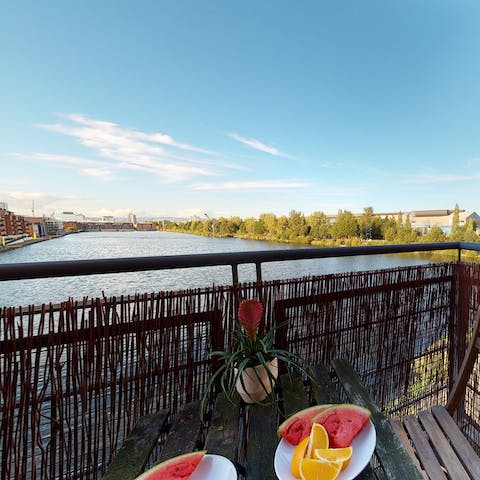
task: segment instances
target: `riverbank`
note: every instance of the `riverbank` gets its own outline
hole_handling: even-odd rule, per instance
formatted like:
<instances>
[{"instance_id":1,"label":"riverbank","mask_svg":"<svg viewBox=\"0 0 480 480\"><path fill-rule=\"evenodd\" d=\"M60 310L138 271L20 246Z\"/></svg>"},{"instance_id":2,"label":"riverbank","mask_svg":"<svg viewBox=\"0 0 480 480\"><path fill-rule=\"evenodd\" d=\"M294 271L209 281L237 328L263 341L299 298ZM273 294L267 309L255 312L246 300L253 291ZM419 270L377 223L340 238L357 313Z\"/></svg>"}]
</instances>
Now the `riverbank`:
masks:
<instances>
[{"instance_id":1,"label":"riverbank","mask_svg":"<svg viewBox=\"0 0 480 480\"><path fill-rule=\"evenodd\" d=\"M364 240L357 237L341 239L313 239L307 236L299 237L290 240L286 239L270 238L264 234L260 235L236 233L232 234L218 234L211 232L190 231L176 227L175 229L164 229L166 231L196 236L219 238L238 238L244 240L256 241L268 243L283 243L296 246L312 247L316 248L335 247L375 246L378 245L392 245L401 243L392 242L385 240ZM438 258L449 261L456 261L459 253L455 250L440 250L442 251L422 252L413 252L405 254L413 256ZM461 260L480 263L480 252L470 251L462 251L461 256ZM415 242L420 244L422 242Z\"/></svg>"},{"instance_id":2,"label":"riverbank","mask_svg":"<svg viewBox=\"0 0 480 480\"><path fill-rule=\"evenodd\" d=\"M39 237L41 238L33 239L29 238L13 242L4 246L0 245L0 253L21 248L37 243L49 240L53 238L59 238L57 237Z\"/></svg>"}]
</instances>

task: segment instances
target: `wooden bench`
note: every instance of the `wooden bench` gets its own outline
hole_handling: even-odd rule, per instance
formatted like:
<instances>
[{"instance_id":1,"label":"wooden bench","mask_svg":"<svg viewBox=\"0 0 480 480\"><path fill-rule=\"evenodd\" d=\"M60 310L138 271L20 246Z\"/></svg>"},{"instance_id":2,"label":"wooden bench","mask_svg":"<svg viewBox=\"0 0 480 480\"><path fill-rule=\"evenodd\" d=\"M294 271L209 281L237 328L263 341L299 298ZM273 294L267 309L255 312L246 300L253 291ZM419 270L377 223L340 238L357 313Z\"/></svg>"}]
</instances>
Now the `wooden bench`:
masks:
<instances>
[{"instance_id":1,"label":"wooden bench","mask_svg":"<svg viewBox=\"0 0 480 480\"><path fill-rule=\"evenodd\" d=\"M133 480L143 472L152 451L166 423L169 411L167 410L161 410L161 411L143 416L130 433L102 478L104 480Z\"/></svg>"},{"instance_id":2,"label":"wooden bench","mask_svg":"<svg viewBox=\"0 0 480 480\"><path fill-rule=\"evenodd\" d=\"M375 403L362 383L360 378L347 360L339 359L332 362L333 369L347 395L349 402L364 407L371 411L372 415L371 420L375 427L377 437L377 441L375 449L375 455L382 468L381 472L377 472L377 479L422 480L423 476L410 456L408 451L396 434L391 424Z\"/></svg>"},{"instance_id":3,"label":"wooden bench","mask_svg":"<svg viewBox=\"0 0 480 480\"><path fill-rule=\"evenodd\" d=\"M133 480L143 472L154 448L157 444L161 433L169 432L157 462L158 463L173 457L196 450L201 441L201 423L199 415L199 402L192 402L182 407L171 426L166 424L169 411L164 410L141 417L137 424L130 433L103 476L101 480Z\"/></svg>"}]
</instances>

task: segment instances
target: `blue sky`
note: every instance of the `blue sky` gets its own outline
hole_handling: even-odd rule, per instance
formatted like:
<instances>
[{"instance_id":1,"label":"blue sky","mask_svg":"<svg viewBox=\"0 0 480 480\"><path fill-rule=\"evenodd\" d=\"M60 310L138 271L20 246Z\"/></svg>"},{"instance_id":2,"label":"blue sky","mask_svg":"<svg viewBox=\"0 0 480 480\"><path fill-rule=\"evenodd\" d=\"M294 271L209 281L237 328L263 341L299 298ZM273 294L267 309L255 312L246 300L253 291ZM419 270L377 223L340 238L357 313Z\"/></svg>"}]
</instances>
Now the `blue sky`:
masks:
<instances>
[{"instance_id":1,"label":"blue sky","mask_svg":"<svg viewBox=\"0 0 480 480\"><path fill-rule=\"evenodd\" d=\"M89 215L110 214L121 216L132 210L140 216L238 215L245 217L271 211L279 216L295 209L307 214L319 210L331 214L342 208L357 212L370 205L376 212L459 207L479 211L478 190L480 178L480 5L478 1L405 0L393 2L367 0L343 2L262 0L80 1L18 1L0 3L0 201L7 201L10 209L28 215L34 199L37 214L71 210Z\"/></svg>"}]
</instances>

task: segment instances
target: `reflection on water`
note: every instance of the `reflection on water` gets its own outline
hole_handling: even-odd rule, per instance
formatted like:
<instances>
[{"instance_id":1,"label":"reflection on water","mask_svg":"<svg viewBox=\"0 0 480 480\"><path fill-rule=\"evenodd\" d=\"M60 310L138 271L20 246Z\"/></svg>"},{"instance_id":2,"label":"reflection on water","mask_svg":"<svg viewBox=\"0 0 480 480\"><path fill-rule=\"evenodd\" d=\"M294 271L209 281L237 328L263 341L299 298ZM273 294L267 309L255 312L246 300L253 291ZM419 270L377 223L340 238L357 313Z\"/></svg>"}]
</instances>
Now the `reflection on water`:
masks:
<instances>
[{"instance_id":1,"label":"reflection on water","mask_svg":"<svg viewBox=\"0 0 480 480\"><path fill-rule=\"evenodd\" d=\"M300 248L291 244L245 240L234 238L215 238L169 232L92 232L75 234L6 252L0 254L0 263L12 263L148 256L175 255ZM14 306L52 302L57 303L71 297L76 298L106 296L200 287L231 283L231 268L227 266L115 274L0 282L0 306ZM262 266L264 279L294 278L299 276L378 269L429 263L435 260L425 255L374 255L355 257L333 258L266 263ZM255 280L255 265L239 266L239 281Z\"/></svg>"}]
</instances>

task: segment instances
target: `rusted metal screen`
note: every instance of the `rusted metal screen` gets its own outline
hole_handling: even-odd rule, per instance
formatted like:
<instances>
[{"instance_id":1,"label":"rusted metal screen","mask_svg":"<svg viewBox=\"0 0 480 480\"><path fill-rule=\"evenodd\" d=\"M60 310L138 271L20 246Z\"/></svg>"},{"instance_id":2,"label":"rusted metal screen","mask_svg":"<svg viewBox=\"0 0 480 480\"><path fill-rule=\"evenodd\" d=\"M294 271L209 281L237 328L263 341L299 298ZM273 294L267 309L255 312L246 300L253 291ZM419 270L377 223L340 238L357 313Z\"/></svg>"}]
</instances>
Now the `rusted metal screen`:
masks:
<instances>
[{"instance_id":1,"label":"rusted metal screen","mask_svg":"<svg viewBox=\"0 0 480 480\"><path fill-rule=\"evenodd\" d=\"M179 294L148 295L116 299L99 299L81 303L66 302L57 309L46 307L37 315L32 308L15 316L13 309L3 309L1 319L0 362L1 425L0 444L2 479L99 478L102 471L140 416L168 406L174 413L179 405L199 397L210 374L208 353L223 346L223 331L221 323L222 296L213 297L205 292L184 292Z\"/></svg>"},{"instance_id":2,"label":"rusted metal screen","mask_svg":"<svg viewBox=\"0 0 480 480\"><path fill-rule=\"evenodd\" d=\"M333 358L347 358L359 373L379 406L391 414L411 413L430 404L444 403L448 389L448 359L450 344L450 327L454 321L454 264L442 264L418 268L406 268L376 272L329 276L313 280L311 291L277 303L277 318L288 320L288 328L285 334L284 345L300 354L312 363L318 362L328 364Z\"/></svg>"},{"instance_id":3,"label":"rusted metal screen","mask_svg":"<svg viewBox=\"0 0 480 480\"><path fill-rule=\"evenodd\" d=\"M127 297L65 302L58 309L50 306L18 312L8 308L0 311L0 450L2 479L98 479L139 416L166 407L175 412L181 404L201 397L210 373L209 352L231 346L236 307L242 298L260 297L265 302L265 323L267 327L278 321L288 320L288 327L278 331L277 344L299 353L312 363L324 363L336 357L347 357L359 372L380 406L393 415L411 412L434 403L444 403L468 330L468 322L457 315L459 292L469 298L469 309L473 311L480 275L478 266L459 267L455 264L446 263L405 268L246 284L234 287L216 287L191 291L139 295ZM479 409L464 402L473 422L479 422ZM478 381L474 378L471 389L478 392Z\"/></svg>"},{"instance_id":4,"label":"rusted metal screen","mask_svg":"<svg viewBox=\"0 0 480 480\"><path fill-rule=\"evenodd\" d=\"M480 306L480 265L464 263L459 265L458 276L458 287L459 291L458 300L458 323L457 327L458 337L458 348L459 354L457 358L460 365L465 353L468 342L471 337L471 331L475 312ZM464 400L461 404L456 413L457 417L457 422L476 449L480 455L480 361L478 358L466 387Z\"/></svg>"}]
</instances>

